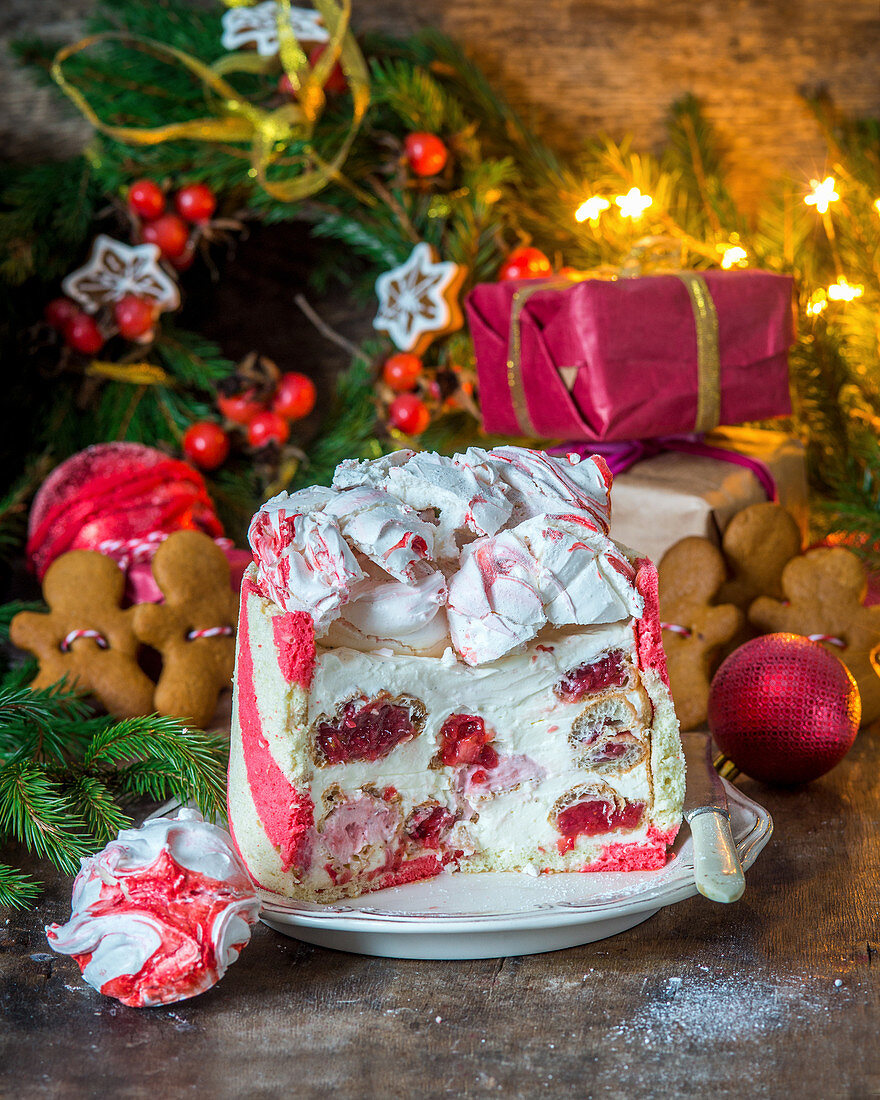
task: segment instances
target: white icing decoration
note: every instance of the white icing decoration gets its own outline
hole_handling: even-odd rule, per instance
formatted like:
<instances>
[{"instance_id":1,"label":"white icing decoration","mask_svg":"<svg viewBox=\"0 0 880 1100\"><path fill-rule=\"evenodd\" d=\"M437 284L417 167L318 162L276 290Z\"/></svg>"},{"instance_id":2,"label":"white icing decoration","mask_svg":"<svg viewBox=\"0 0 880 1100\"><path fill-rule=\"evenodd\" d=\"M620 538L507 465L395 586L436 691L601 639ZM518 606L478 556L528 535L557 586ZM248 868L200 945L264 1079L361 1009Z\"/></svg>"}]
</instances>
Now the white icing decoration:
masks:
<instances>
[{"instance_id":1,"label":"white icing decoration","mask_svg":"<svg viewBox=\"0 0 880 1100\"><path fill-rule=\"evenodd\" d=\"M67 276L62 283L63 292L76 301L89 313L95 313L104 306L112 305L128 294L152 302L161 312L177 309L180 303L178 287L159 264L160 251L157 245L150 243L130 246L101 233L95 240L87 263Z\"/></svg>"},{"instance_id":2,"label":"white icing decoration","mask_svg":"<svg viewBox=\"0 0 880 1100\"><path fill-rule=\"evenodd\" d=\"M275 56L279 51L277 20L277 5L275 0L265 0L265 2L249 7L244 6L231 8L225 12L221 20L223 29L221 44L227 50L238 50L243 46L254 44L259 56ZM330 36L322 21L319 13L311 9L291 7L291 27L296 38L301 41L321 43L327 42Z\"/></svg>"},{"instance_id":3,"label":"white icing decoration","mask_svg":"<svg viewBox=\"0 0 880 1100\"><path fill-rule=\"evenodd\" d=\"M449 327L452 319L451 307L444 295L459 273L459 265L452 262L434 262L430 246L423 241L415 246L407 260L401 265L379 276L376 282L376 291L379 301L379 310L373 322L374 329L386 332L398 349L409 351L416 347L422 337L429 334L439 334Z\"/></svg>"}]
</instances>

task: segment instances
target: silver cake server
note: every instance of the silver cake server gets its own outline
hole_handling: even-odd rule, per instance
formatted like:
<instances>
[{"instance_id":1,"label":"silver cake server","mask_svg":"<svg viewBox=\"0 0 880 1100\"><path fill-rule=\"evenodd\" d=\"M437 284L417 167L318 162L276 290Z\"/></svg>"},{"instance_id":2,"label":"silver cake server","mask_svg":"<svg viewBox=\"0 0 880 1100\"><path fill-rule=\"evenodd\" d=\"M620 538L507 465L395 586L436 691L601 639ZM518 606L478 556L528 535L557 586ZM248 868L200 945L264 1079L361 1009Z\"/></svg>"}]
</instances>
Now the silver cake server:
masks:
<instances>
[{"instance_id":1,"label":"silver cake server","mask_svg":"<svg viewBox=\"0 0 880 1100\"><path fill-rule=\"evenodd\" d=\"M723 784L713 764L710 735L706 733L683 733L682 738L687 772L686 791L683 815L691 830L694 852L695 881L698 891L710 900L726 903L734 902L741 897L745 889L744 875L731 832L729 808Z\"/></svg>"}]
</instances>

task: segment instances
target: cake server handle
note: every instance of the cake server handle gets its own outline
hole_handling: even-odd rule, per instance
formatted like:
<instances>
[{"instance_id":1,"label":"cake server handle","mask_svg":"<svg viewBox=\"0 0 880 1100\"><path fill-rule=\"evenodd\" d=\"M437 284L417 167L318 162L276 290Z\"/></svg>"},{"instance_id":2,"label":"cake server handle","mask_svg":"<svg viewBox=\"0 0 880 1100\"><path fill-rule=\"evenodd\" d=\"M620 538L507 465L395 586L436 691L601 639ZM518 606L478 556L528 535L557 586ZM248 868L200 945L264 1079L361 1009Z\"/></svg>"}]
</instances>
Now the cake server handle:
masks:
<instances>
[{"instance_id":1,"label":"cake server handle","mask_svg":"<svg viewBox=\"0 0 880 1100\"><path fill-rule=\"evenodd\" d=\"M729 807L724 784L714 766L709 734L702 732L688 732L681 735L687 769L686 788L683 815L691 830L694 853L695 882L700 893L711 900L728 903L738 900L744 892L745 880L731 831Z\"/></svg>"},{"instance_id":2,"label":"cake server handle","mask_svg":"<svg viewBox=\"0 0 880 1100\"><path fill-rule=\"evenodd\" d=\"M689 822L693 843L695 880L698 891L710 900L723 903L735 902L743 895L745 888L744 875L731 832L729 817L726 811L706 808L700 812L690 815Z\"/></svg>"}]
</instances>

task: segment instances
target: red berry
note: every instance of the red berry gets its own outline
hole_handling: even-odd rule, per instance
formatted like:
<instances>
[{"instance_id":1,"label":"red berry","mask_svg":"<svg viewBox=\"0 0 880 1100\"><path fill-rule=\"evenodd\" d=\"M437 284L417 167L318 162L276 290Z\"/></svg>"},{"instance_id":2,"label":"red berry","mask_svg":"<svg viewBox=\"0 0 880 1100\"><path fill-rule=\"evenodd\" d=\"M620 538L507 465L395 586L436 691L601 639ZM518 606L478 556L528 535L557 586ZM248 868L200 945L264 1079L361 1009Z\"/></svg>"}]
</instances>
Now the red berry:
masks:
<instances>
[{"instance_id":1,"label":"red berry","mask_svg":"<svg viewBox=\"0 0 880 1100\"><path fill-rule=\"evenodd\" d=\"M187 250L189 238L189 230L185 222L177 215L168 213L148 222L143 225L142 235L145 242L156 244L163 256L169 259L180 258Z\"/></svg>"},{"instance_id":2,"label":"red berry","mask_svg":"<svg viewBox=\"0 0 880 1100\"><path fill-rule=\"evenodd\" d=\"M70 347L84 354L93 355L100 351L104 344L104 338L93 318L83 312L77 312L64 329L65 340Z\"/></svg>"},{"instance_id":3,"label":"red berry","mask_svg":"<svg viewBox=\"0 0 880 1100\"><path fill-rule=\"evenodd\" d=\"M254 448L262 448L274 442L280 446L285 443L289 435L289 422L277 413L270 410L266 410L257 414L248 425L248 441Z\"/></svg>"},{"instance_id":4,"label":"red berry","mask_svg":"<svg viewBox=\"0 0 880 1100\"><path fill-rule=\"evenodd\" d=\"M402 351L391 356L385 361L382 374L383 380L391 389L398 393L411 391L414 387L423 370L423 364L421 359L413 354Z\"/></svg>"},{"instance_id":5,"label":"red berry","mask_svg":"<svg viewBox=\"0 0 880 1100\"><path fill-rule=\"evenodd\" d=\"M79 307L71 299L64 297L58 297L47 304L44 310L44 318L50 326L59 331L63 331L80 311Z\"/></svg>"},{"instance_id":6,"label":"red berry","mask_svg":"<svg viewBox=\"0 0 880 1100\"><path fill-rule=\"evenodd\" d=\"M498 281L540 278L552 274L552 266L546 255L535 247L517 247L510 253L500 269L498 275Z\"/></svg>"},{"instance_id":7,"label":"red berry","mask_svg":"<svg viewBox=\"0 0 880 1100\"><path fill-rule=\"evenodd\" d=\"M258 414L266 411L265 404L256 399L253 389L245 392L229 396L219 395L216 402L219 410L226 419L236 424L247 426Z\"/></svg>"},{"instance_id":8,"label":"red berry","mask_svg":"<svg viewBox=\"0 0 880 1100\"><path fill-rule=\"evenodd\" d=\"M150 180L142 179L134 182L130 187L128 194L128 203L132 212L145 219L155 219L165 210L165 198L164 194L157 184Z\"/></svg>"},{"instance_id":9,"label":"red berry","mask_svg":"<svg viewBox=\"0 0 880 1100\"><path fill-rule=\"evenodd\" d=\"M157 310L154 304L146 300L131 294L123 297L115 304L114 313L119 332L125 339L134 340L150 332L156 320Z\"/></svg>"},{"instance_id":10,"label":"red berry","mask_svg":"<svg viewBox=\"0 0 880 1100\"><path fill-rule=\"evenodd\" d=\"M229 439L225 431L217 424L211 421L202 421L191 424L183 437L183 450L189 460L202 469L211 470L216 468L224 462L229 452Z\"/></svg>"},{"instance_id":11,"label":"red berry","mask_svg":"<svg viewBox=\"0 0 880 1100\"><path fill-rule=\"evenodd\" d=\"M430 414L426 405L416 395L407 393L399 396L391 403L389 410L389 421L391 426L408 435L417 435L425 430L430 422Z\"/></svg>"},{"instance_id":12,"label":"red berry","mask_svg":"<svg viewBox=\"0 0 880 1100\"><path fill-rule=\"evenodd\" d=\"M443 141L434 134L423 132L418 132L407 135L404 144L406 156L411 170L417 175L423 177L433 176L439 173L445 167L448 157L448 151Z\"/></svg>"},{"instance_id":13,"label":"red berry","mask_svg":"<svg viewBox=\"0 0 880 1100\"><path fill-rule=\"evenodd\" d=\"M297 372L287 372L281 376L272 405L272 411L290 421L298 420L308 415L314 409L316 402L316 388L311 379L305 375Z\"/></svg>"},{"instance_id":14,"label":"red berry","mask_svg":"<svg viewBox=\"0 0 880 1100\"><path fill-rule=\"evenodd\" d=\"M342 93L346 91L348 86L346 78L338 61L332 69L328 78L324 86L325 91L331 93ZM313 68L326 49L326 45L315 45L308 53L308 59L311 66Z\"/></svg>"},{"instance_id":15,"label":"red berry","mask_svg":"<svg viewBox=\"0 0 880 1100\"><path fill-rule=\"evenodd\" d=\"M214 192L205 184L196 183L183 187L177 194L175 198L175 205L178 212L183 218L192 223L204 223L210 220L216 209L217 201Z\"/></svg>"}]
</instances>

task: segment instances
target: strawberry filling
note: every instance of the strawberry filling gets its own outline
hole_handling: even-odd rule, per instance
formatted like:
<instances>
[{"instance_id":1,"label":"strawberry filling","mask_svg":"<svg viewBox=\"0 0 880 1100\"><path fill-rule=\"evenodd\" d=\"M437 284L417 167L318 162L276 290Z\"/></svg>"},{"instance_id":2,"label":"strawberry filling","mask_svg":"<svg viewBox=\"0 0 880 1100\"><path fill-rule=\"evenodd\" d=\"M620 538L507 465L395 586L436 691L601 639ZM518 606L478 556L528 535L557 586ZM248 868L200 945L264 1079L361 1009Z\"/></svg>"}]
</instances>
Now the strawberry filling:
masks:
<instances>
[{"instance_id":1,"label":"strawberry filling","mask_svg":"<svg viewBox=\"0 0 880 1100\"><path fill-rule=\"evenodd\" d=\"M498 754L489 743L494 739L495 733L491 730L486 730L484 720L477 716L465 714L452 714L444 723L440 732L440 759L443 764L451 767L461 765L478 765L485 769L494 769L498 763Z\"/></svg>"},{"instance_id":2,"label":"strawberry filling","mask_svg":"<svg viewBox=\"0 0 880 1100\"><path fill-rule=\"evenodd\" d=\"M614 651L594 662L581 665L566 672L554 686L555 695L566 702L579 702L588 695L595 694L613 687L623 686L628 678L622 651Z\"/></svg>"},{"instance_id":3,"label":"strawberry filling","mask_svg":"<svg viewBox=\"0 0 880 1100\"><path fill-rule=\"evenodd\" d=\"M558 814L556 824L559 831L563 836L573 838L580 835L593 836L617 829L628 830L636 828L642 820L645 804L639 801L627 802L620 808L612 802L604 799L593 799L576 803L564 809Z\"/></svg>"},{"instance_id":4,"label":"strawberry filling","mask_svg":"<svg viewBox=\"0 0 880 1100\"><path fill-rule=\"evenodd\" d=\"M426 805L415 808L407 821L406 830L409 837L420 842L424 848L438 849L442 840L453 825L455 820L452 814L444 807Z\"/></svg>"},{"instance_id":5,"label":"strawberry filling","mask_svg":"<svg viewBox=\"0 0 880 1100\"><path fill-rule=\"evenodd\" d=\"M412 739L418 732L410 708L399 703L378 699L364 703L354 700L347 704L334 722L326 720L319 723L316 735L316 745L324 762L329 765L354 761L376 761L386 756L397 746Z\"/></svg>"}]
</instances>

